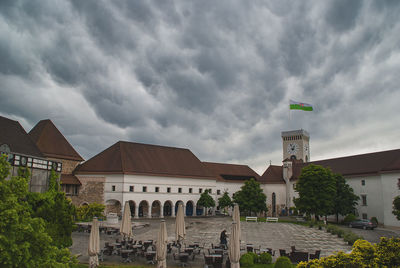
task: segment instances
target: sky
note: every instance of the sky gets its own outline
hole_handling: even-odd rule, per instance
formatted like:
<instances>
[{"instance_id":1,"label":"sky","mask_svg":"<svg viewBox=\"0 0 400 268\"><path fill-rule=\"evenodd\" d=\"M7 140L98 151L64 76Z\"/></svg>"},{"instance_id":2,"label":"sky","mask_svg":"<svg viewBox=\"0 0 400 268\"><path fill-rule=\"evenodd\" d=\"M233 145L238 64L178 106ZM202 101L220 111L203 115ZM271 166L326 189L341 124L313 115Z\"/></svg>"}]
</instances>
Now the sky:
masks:
<instances>
[{"instance_id":1,"label":"sky","mask_svg":"<svg viewBox=\"0 0 400 268\"><path fill-rule=\"evenodd\" d=\"M58 0L27 1L2 0L0 4L0 115L19 121L28 133L39 120L50 119L84 158L88 159L120 140L185 148L189 149L202 161L243 164L262 174L270 163L282 165L282 131L304 129L310 133L310 160L317 160L400 148L399 130L400 120L400 1L395 0L267 1L230 1L163 0L158 1ZM313 104L314 112L289 111L289 99Z\"/></svg>"}]
</instances>

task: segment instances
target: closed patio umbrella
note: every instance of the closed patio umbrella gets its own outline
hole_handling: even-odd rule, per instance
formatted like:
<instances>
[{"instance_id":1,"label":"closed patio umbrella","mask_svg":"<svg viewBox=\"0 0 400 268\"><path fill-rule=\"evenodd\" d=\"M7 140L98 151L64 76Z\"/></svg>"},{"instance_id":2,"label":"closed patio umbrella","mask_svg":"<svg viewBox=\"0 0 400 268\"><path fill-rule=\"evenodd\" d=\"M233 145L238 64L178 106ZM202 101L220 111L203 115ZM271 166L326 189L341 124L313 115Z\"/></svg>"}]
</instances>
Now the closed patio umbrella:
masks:
<instances>
[{"instance_id":1,"label":"closed patio umbrella","mask_svg":"<svg viewBox=\"0 0 400 268\"><path fill-rule=\"evenodd\" d=\"M132 230L131 215L129 201L125 202L124 211L120 228L120 232L123 236L125 238L123 239L130 238L133 236Z\"/></svg>"},{"instance_id":2,"label":"closed patio umbrella","mask_svg":"<svg viewBox=\"0 0 400 268\"><path fill-rule=\"evenodd\" d=\"M166 260L167 250L167 233L165 220L162 220L160 225L160 229L158 235L156 247L156 252L157 268L166 268L167 266Z\"/></svg>"},{"instance_id":3,"label":"closed patio umbrella","mask_svg":"<svg viewBox=\"0 0 400 268\"><path fill-rule=\"evenodd\" d=\"M238 233L237 223L235 222L232 223L232 228L231 235L229 243L229 249L228 253L231 265L231 268L240 268L240 262L239 264L240 258L240 245Z\"/></svg>"},{"instance_id":4,"label":"closed patio umbrella","mask_svg":"<svg viewBox=\"0 0 400 268\"><path fill-rule=\"evenodd\" d=\"M183 209L183 205L181 204L179 204L177 213L176 217L175 236L177 242L179 242L185 239L186 232L185 227L184 214Z\"/></svg>"},{"instance_id":5,"label":"closed patio umbrella","mask_svg":"<svg viewBox=\"0 0 400 268\"><path fill-rule=\"evenodd\" d=\"M100 251L100 243L99 226L97 218L93 218L89 240L88 250L89 260L89 268L98 267L99 263L98 258L98 254Z\"/></svg>"},{"instance_id":6,"label":"closed patio umbrella","mask_svg":"<svg viewBox=\"0 0 400 268\"><path fill-rule=\"evenodd\" d=\"M234 205L233 216L233 221L236 222L236 228L238 229L237 231L239 239L240 242L241 240L241 229L240 218L240 214L239 205L237 204Z\"/></svg>"}]
</instances>

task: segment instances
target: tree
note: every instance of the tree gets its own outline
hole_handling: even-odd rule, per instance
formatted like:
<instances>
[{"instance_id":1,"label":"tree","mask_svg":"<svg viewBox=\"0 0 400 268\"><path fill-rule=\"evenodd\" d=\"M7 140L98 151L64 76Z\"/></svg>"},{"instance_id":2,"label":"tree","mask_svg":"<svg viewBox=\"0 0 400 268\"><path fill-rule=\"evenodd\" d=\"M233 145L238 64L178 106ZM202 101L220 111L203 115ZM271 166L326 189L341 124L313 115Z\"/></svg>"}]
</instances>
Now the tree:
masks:
<instances>
[{"instance_id":1,"label":"tree","mask_svg":"<svg viewBox=\"0 0 400 268\"><path fill-rule=\"evenodd\" d=\"M316 217L329 215L332 211L335 203L336 187L336 181L334 176L330 169L317 165L312 164L303 168L300 176L295 188L299 195L299 198L294 198L294 202L297 208L302 212L304 212L309 215L314 214Z\"/></svg>"},{"instance_id":2,"label":"tree","mask_svg":"<svg viewBox=\"0 0 400 268\"><path fill-rule=\"evenodd\" d=\"M77 220L80 221L92 221L93 217L97 217L99 219L105 219L104 214L105 205L96 203L92 203L90 204L81 206L76 208L76 212Z\"/></svg>"},{"instance_id":3,"label":"tree","mask_svg":"<svg viewBox=\"0 0 400 268\"><path fill-rule=\"evenodd\" d=\"M209 195L209 191L211 190L205 190L201 195L199 201L198 199L197 205L202 206L206 208L206 216L207 214L207 208L216 206L215 205L215 202L213 198Z\"/></svg>"},{"instance_id":4,"label":"tree","mask_svg":"<svg viewBox=\"0 0 400 268\"><path fill-rule=\"evenodd\" d=\"M223 196L218 199L218 203L219 207L224 209L224 211L226 207L232 206L232 204L233 204L231 199L227 191L225 191L223 195Z\"/></svg>"},{"instance_id":5,"label":"tree","mask_svg":"<svg viewBox=\"0 0 400 268\"><path fill-rule=\"evenodd\" d=\"M400 220L400 196L398 196L394 198L393 203L393 209L392 213L395 215L398 220Z\"/></svg>"},{"instance_id":6,"label":"tree","mask_svg":"<svg viewBox=\"0 0 400 268\"><path fill-rule=\"evenodd\" d=\"M31 210L31 214L35 217L40 217L45 221L46 231L51 237L54 245L60 248L68 247L72 245L72 240L71 236L73 229L75 210L75 206L66 198L65 193L60 190L60 186L58 182L58 176L52 169L49 181L49 189L44 193L28 193L28 200Z\"/></svg>"},{"instance_id":7,"label":"tree","mask_svg":"<svg viewBox=\"0 0 400 268\"><path fill-rule=\"evenodd\" d=\"M336 215L336 220L338 223L339 214L342 215L346 215L352 213L354 213L355 208L359 199L360 198L356 195L355 195L353 190L346 182L343 176L339 174L334 174L334 176L336 183L336 194L334 200L334 205L333 209L331 213Z\"/></svg>"},{"instance_id":8,"label":"tree","mask_svg":"<svg viewBox=\"0 0 400 268\"><path fill-rule=\"evenodd\" d=\"M253 178L244 183L240 190L234 194L233 198L234 202L238 204L241 212L242 211L249 215L253 212L267 212L266 200L266 196L261 188L259 183Z\"/></svg>"},{"instance_id":9,"label":"tree","mask_svg":"<svg viewBox=\"0 0 400 268\"><path fill-rule=\"evenodd\" d=\"M24 176L19 175L6 180L9 173L10 166L3 155L0 159L0 253L0 267L50 267L66 265L75 262L71 257L68 249L59 249L52 245L52 239L46 231L46 226L43 219L36 217L32 217L30 208L26 200L28 193L28 169L20 169L19 174L24 174Z\"/></svg>"}]
</instances>

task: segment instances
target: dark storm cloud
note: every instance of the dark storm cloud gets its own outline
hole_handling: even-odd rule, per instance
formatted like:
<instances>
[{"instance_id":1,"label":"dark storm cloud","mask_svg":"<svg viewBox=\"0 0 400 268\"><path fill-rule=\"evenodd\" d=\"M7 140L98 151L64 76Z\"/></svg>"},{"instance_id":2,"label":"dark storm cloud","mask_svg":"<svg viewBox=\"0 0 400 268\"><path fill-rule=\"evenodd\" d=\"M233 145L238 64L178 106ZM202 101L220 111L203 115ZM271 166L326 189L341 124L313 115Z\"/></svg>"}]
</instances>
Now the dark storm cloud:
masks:
<instances>
[{"instance_id":1,"label":"dark storm cloud","mask_svg":"<svg viewBox=\"0 0 400 268\"><path fill-rule=\"evenodd\" d=\"M190 148L202 161L232 162L248 164L262 173L271 159L274 164L280 164L282 151L280 131L303 128L310 132L313 157L329 156L329 148L336 147L336 154L360 153L359 149L351 150L355 136L368 132L370 138L359 142L357 148L384 149L390 145L371 146L379 135L388 138L396 129L382 123L387 115L399 110L393 101L399 94L400 43L398 14L400 10L398 1L236 1L85 1L0 1L0 114L23 121L28 130L40 119L50 118L85 157L90 157L119 140L126 140ZM288 99L310 102L316 107L313 113L293 112L289 121ZM364 108L376 102L380 103L380 110ZM350 136L341 133L350 128L355 129ZM385 135L378 131L385 128Z\"/></svg>"}]
</instances>

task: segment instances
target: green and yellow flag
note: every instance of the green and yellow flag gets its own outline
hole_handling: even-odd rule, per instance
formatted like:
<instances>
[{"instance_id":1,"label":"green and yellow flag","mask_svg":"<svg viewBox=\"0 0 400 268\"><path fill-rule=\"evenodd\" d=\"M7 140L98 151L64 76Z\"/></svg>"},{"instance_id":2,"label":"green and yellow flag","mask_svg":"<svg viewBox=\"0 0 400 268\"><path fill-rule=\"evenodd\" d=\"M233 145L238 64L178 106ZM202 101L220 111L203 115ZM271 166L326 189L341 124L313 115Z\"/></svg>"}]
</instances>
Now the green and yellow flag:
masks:
<instances>
[{"instance_id":1,"label":"green and yellow flag","mask_svg":"<svg viewBox=\"0 0 400 268\"><path fill-rule=\"evenodd\" d=\"M298 102L291 100L290 101L290 110L298 110L309 111L313 111L313 109L312 105L305 103Z\"/></svg>"}]
</instances>

